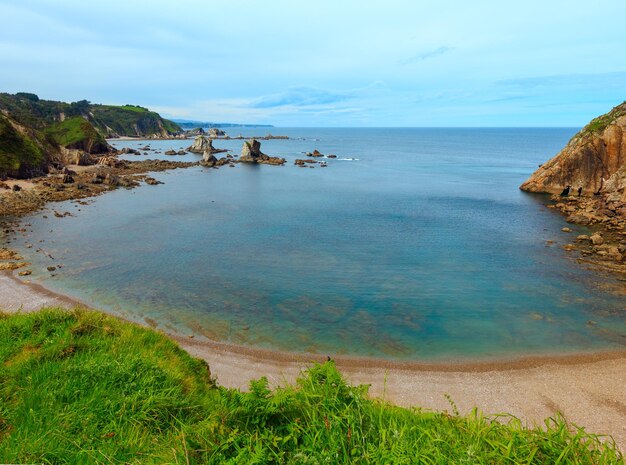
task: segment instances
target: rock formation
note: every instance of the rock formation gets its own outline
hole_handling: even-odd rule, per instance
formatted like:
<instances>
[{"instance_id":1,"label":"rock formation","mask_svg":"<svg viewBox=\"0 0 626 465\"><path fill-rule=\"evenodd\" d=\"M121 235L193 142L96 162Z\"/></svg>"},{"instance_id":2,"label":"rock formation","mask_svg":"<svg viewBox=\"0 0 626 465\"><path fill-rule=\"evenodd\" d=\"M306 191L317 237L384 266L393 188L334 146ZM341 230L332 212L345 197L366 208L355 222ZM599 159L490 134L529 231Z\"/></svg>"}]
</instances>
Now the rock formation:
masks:
<instances>
[{"instance_id":1,"label":"rock formation","mask_svg":"<svg viewBox=\"0 0 626 465\"><path fill-rule=\"evenodd\" d=\"M626 200L624 193L626 182L626 101L606 114L594 119L570 140L560 153L544 164L524 183L519 188L530 192L560 193L570 185L575 190L582 186L583 195L589 195L596 192L605 193L620 193L622 200Z\"/></svg>"},{"instance_id":2,"label":"rock formation","mask_svg":"<svg viewBox=\"0 0 626 465\"><path fill-rule=\"evenodd\" d=\"M218 149L213 147L211 138L202 135L195 138L194 142L191 146L187 148L187 151L198 154L203 154L206 152L212 153L216 153L225 152L227 149Z\"/></svg>"},{"instance_id":3,"label":"rock formation","mask_svg":"<svg viewBox=\"0 0 626 465\"><path fill-rule=\"evenodd\" d=\"M223 130L216 128L210 128L208 132L209 136L209 137L214 138L225 136L226 134Z\"/></svg>"},{"instance_id":4,"label":"rock formation","mask_svg":"<svg viewBox=\"0 0 626 465\"><path fill-rule=\"evenodd\" d=\"M196 137L192 145L186 149L188 151L194 153L200 154L204 154L205 151L211 152L215 151L212 145L212 140L205 136L201 135Z\"/></svg>"},{"instance_id":5,"label":"rock formation","mask_svg":"<svg viewBox=\"0 0 626 465\"><path fill-rule=\"evenodd\" d=\"M202 165L208 167L214 167L218 161L211 151L207 150L208 151L205 151L203 155L203 160L199 163Z\"/></svg>"},{"instance_id":6,"label":"rock formation","mask_svg":"<svg viewBox=\"0 0 626 465\"><path fill-rule=\"evenodd\" d=\"M240 162L247 163L259 163L277 165L281 165L285 163L285 159L277 157L271 157L265 154L260 151L261 143L255 139L251 139L251 140L244 142L239 160Z\"/></svg>"},{"instance_id":7,"label":"rock formation","mask_svg":"<svg viewBox=\"0 0 626 465\"><path fill-rule=\"evenodd\" d=\"M552 202L546 207L556 209L565 215L568 222L583 225L593 225L595 230L593 235L579 235L575 244L568 244L562 247L568 252L579 250L582 256L579 260L609 271L626 274L626 101L606 114L594 119L569 141L560 153L539 168L520 188L525 191L534 192L552 193Z\"/></svg>"}]
</instances>

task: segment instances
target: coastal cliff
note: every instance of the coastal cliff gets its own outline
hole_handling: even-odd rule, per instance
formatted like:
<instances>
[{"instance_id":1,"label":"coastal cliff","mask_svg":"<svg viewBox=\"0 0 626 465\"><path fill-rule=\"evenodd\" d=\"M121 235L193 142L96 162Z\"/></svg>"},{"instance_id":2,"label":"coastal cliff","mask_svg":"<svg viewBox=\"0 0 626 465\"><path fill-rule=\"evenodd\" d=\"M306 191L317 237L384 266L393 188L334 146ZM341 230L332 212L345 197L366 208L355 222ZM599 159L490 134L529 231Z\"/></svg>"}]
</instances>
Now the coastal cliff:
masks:
<instances>
[{"instance_id":1,"label":"coastal cliff","mask_svg":"<svg viewBox=\"0 0 626 465\"><path fill-rule=\"evenodd\" d=\"M593 227L589 234L578 235L572 242L563 246L566 251L578 250L581 254L580 262L626 275L626 101L605 114L594 119L575 135L557 155L539 168L519 189L530 192L551 193L553 203L547 206L561 212L569 223ZM570 228L563 228L563 232L571 232Z\"/></svg>"},{"instance_id":2,"label":"coastal cliff","mask_svg":"<svg viewBox=\"0 0 626 465\"><path fill-rule=\"evenodd\" d=\"M60 153L52 144L50 144L40 132L24 127L5 114L0 111L0 178L9 176L19 178L24 178L42 175L48 172L48 163Z\"/></svg>"},{"instance_id":3,"label":"coastal cliff","mask_svg":"<svg viewBox=\"0 0 626 465\"><path fill-rule=\"evenodd\" d=\"M0 110L9 115L22 125L39 130L45 130L51 126L60 124L77 117L81 118L97 131L103 137L111 137L126 136L148 138L170 137L182 133L182 129L175 123L163 118L157 113L136 105L125 105L121 106L94 104L86 100L69 103L57 101L40 99L36 94L21 92L16 94L0 93Z\"/></svg>"},{"instance_id":4,"label":"coastal cliff","mask_svg":"<svg viewBox=\"0 0 626 465\"><path fill-rule=\"evenodd\" d=\"M570 185L573 191L582 188L582 193L589 194L595 193L614 194L619 191L622 200L626 200L623 196L626 171L626 101L616 107L606 114L594 119L572 138L564 148L554 157L543 165L524 183L520 187L523 191L542 193L560 193Z\"/></svg>"},{"instance_id":5,"label":"coastal cliff","mask_svg":"<svg viewBox=\"0 0 626 465\"><path fill-rule=\"evenodd\" d=\"M142 107L131 105L117 106L92 104L86 100L70 103L40 99L37 95L23 92L15 94L0 93L0 179L9 177L18 178L29 178L43 175L53 168L58 169L66 165L87 165L95 163L98 158L91 155L105 155L115 151L104 138L119 136L130 136L152 138L184 137L181 128L172 122L162 118L159 114Z\"/></svg>"}]
</instances>

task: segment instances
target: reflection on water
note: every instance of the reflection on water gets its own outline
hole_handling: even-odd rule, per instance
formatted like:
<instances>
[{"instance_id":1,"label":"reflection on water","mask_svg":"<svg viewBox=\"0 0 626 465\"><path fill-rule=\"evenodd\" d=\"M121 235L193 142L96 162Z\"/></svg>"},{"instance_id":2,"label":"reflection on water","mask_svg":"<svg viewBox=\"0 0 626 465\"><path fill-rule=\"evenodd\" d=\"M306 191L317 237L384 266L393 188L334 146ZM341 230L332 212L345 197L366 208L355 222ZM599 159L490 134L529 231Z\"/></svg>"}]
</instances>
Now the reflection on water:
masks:
<instances>
[{"instance_id":1,"label":"reflection on water","mask_svg":"<svg viewBox=\"0 0 626 465\"><path fill-rule=\"evenodd\" d=\"M19 239L22 245L46 237L40 247L64 266L52 278L45 269L52 261L44 254L25 248L21 251L33 262L34 275L48 286L80 296L95 305L160 327L256 347L407 359L432 359L511 356L519 354L594 350L624 346L625 332L624 297L601 289L616 282L584 270L559 247L572 237L560 232L564 219L542 206L543 197L523 194L516 187L543 161L557 151L575 131L558 129L474 130L416 130L281 129L299 139L263 141L263 152L287 158L287 167L245 166L216 170L199 167L155 174L165 184L118 191L97 198L88 207L68 202L53 208L71 211L75 216L60 219L42 212L27 218L33 232ZM359 161L328 160L328 168L304 169L293 166L293 160L314 149ZM150 141L160 151L190 144L179 141ZM238 151L242 141L218 141L213 145ZM145 145L145 142L117 142L118 147ZM173 159L199 159L190 154ZM173 158L151 152L149 157Z\"/></svg>"}]
</instances>

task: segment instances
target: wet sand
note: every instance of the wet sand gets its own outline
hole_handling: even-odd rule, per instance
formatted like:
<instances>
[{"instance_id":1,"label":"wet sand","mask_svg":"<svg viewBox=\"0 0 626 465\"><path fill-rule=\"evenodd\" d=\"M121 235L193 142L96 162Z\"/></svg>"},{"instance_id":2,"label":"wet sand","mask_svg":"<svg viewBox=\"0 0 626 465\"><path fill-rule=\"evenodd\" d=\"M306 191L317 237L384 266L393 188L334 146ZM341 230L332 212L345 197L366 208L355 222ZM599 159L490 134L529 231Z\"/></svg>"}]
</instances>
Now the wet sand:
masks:
<instances>
[{"instance_id":1,"label":"wet sand","mask_svg":"<svg viewBox=\"0 0 626 465\"><path fill-rule=\"evenodd\" d=\"M337 366L352 384L370 384L371 395L402 406L422 408L428 410L453 410L445 396L449 394L461 413L468 413L475 407L487 414L506 412L517 417L529 425L542 425L545 418L560 412L570 422L584 426L588 432L612 435L621 450L626 450L626 350L592 354L534 357L508 361L494 361L463 363L431 364L342 357L335 359ZM261 350L170 334L177 341L191 354L208 361L212 373L222 386L246 389L250 380L266 375L274 386L292 382L302 369L314 361L324 361L327 357ZM58 306L69 308L82 304L77 300L56 294L37 284L23 282L7 271L0 274L0 308L11 311L34 311L44 306Z\"/></svg>"}]
</instances>

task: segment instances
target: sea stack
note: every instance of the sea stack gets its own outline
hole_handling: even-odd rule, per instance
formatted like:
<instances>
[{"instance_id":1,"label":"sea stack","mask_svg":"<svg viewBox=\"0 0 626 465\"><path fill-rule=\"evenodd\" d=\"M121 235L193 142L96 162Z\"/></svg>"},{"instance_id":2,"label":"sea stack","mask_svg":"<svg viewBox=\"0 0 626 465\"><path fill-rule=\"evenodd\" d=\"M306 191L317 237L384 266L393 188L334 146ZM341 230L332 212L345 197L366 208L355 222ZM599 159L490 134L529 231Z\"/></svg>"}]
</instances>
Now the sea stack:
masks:
<instances>
[{"instance_id":1,"label":"sea stack","mask_svg":"<svg viewBox=\"0 0 626 465\"><path fill-rule=\"evenodd\" d=\"M208 151L210 153L216 152L212 144L212 140L206 136L200 135L195 138L194 142L191 146L187 148L187 151L198 154L203 154Z\"/></svg>"},{"instance_id":2,"label":"sea stack","mask_svg":"<svg viewBox=\"0 0 626 465\"><path fill-rule=\"evenodd\" d=\"M248 163L259 163L277 165L281 165L285 163L285 159L277 157L271 157L261 152L260 148L262 144L254 138L243 143L241 154L239 158L239 162Z\"/></svg>"},{"instance_id":3,"label":"sea stack","mask_svg":"<svg viewBox=\"0 0 626 465\"><path fill-rule=\"evenodd\" d=\"M626 200L624 188L626 187L626 101L605 114L594 119L573 137L557 155L543 165L526 181L520 187L523 191L555 194L563 192L567 186L572 186L574 191L581 187L584 193L619 193L622 201Z\"/></svg>"}]
</instances>

